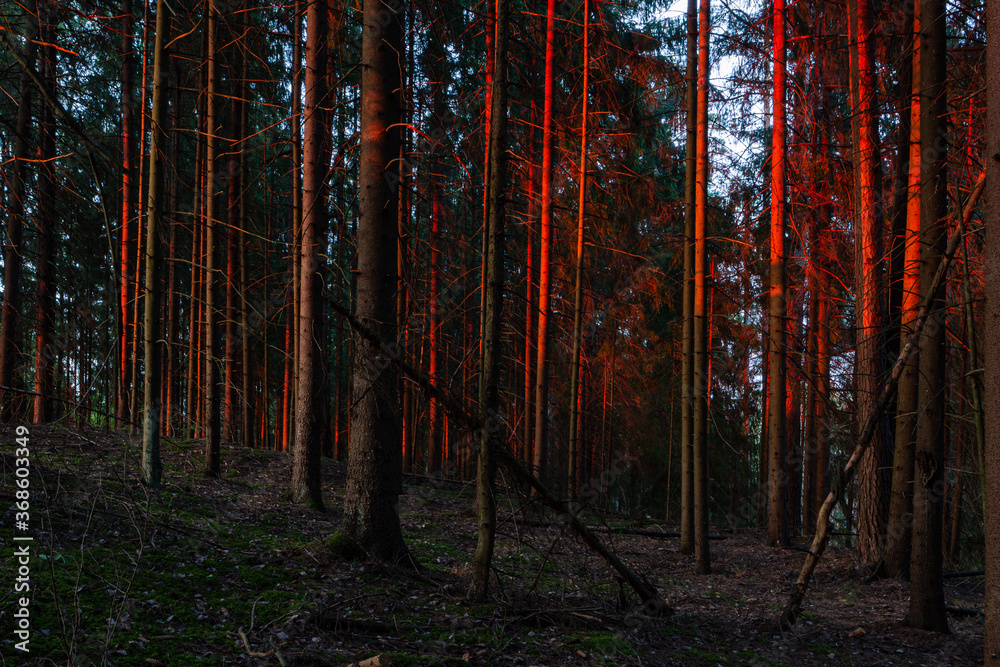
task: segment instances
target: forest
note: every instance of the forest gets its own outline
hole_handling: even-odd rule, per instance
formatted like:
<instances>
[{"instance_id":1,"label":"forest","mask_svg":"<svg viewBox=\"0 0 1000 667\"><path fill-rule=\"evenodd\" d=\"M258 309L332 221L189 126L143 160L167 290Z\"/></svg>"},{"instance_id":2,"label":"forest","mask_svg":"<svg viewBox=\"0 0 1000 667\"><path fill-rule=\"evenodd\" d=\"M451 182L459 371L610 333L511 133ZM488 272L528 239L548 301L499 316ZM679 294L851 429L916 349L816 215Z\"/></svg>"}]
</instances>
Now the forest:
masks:
<instances>
[{"instance_id":1,"label":"forest","mask_svg":"<svg viewBox=\"0 0 1000 667\"><path fill-rule=\"evenodd\" d=\"M459 0L4 0L0 5L0 185L3 242L0 401L4 557L0 561L3 664L558 665L1000 664L1000 246L987 220L1000 214L1000 5L982 0L730 0Z\"/></svg>"}]
</instances>

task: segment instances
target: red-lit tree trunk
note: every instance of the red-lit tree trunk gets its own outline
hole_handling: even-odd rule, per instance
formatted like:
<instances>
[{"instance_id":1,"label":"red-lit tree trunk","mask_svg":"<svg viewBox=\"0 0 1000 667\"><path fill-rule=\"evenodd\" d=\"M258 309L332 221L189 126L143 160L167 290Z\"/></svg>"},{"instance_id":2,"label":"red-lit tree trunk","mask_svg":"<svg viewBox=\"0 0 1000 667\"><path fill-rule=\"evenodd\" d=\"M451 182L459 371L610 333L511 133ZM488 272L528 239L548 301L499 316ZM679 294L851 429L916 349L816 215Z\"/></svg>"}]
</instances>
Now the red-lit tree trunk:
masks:
<instances>
[{"instance_id":1,"label":"red-lit tree trunk","mask_svg":"<svg viewBox=\"0 0 1000 667\"><path fill-rule=\"evenodd\" d=\"M227 179L226 276L226 298L224 366L225 370L224 395L224 412L222 436L226 441L234 441L237 436L236 422L238 409L237 403L239 390L238 379L242 354L239 349L242 345L239 335L239 318L238 313L240 297L239 270L239 250L242 222L240 218L241 194L240 156L242 152L242 87L243 69L241 51L244 47L242 40L237 40L230 52L230 70L233 74L230 86L234 93L231 99L230 112L231 133L228 150ZM241 13L235 12L229 30L237 37L243 33Z\"/></svg>"},{"instance_id":2,"label":"red-lit tree trunk","mask_svg":"<svg viewBox=\"0 0 1000 667\"><path fill-rule=\"evenodd\" d=\"M296 381L299 357L300 272L302 208L301 128L302 124L301 105L301 85L302 79L301 56L301 39L302 12L300 0L295 0L293 18L292 92L291 103L291 160L292 194L290 264L290 281L286 288L286 330L284 376L282 396L282 420L278 423L281 430L281 449L285 451L292 447L295 426L294 419Z\"/></svg>"},{"instance_id":3,"label":"red-lit tree trunk","mask_svg":"<svg viewBox=\"0 0 1000 667\"><path fill-rule=\"evenodd\" d=\"M397 182L386 177L388 172L396 169L400 138L400 90L402 83L400 56L404 49L402 5L398 3L387 3L383 0L363 0L361 134L359 173L360 194L358 235L357 318L382 341L382 348L355 334L354 377L349 453L342 530L375 558L391 562L412 562L399 523L398 499L402 489L402 459L397 372L391 358L399 354L396 338L396 251L398 247Z\"/></svg>"},{"instance_id":4,"label":"red-lit tree trunk","mask_svg":"<svg viewBox=\"0 0 1000 667\"><path fill-rule=\"evenodd\" d=\"M118 386L116 414L120 420L127 421L133 417L129 414L131 385L131 342L135 332L132 328L132 304L130 291L134 278L134 219L136 206L135 141L134 103L133 98L134 41L133 34L135 20L131 0L122 0L122 54L121 77L122 149L121 226L121 257L119 270L120 290L120 314Z\"/></svg>"},{"instance_id":5,"label":"red-lit tree trunk","mask_svg":"<svg viewBox=\"0 0 1000 667\"><path fill-rule=\"evenodd\" d=\"M495 57L496 67L491 98L493 122L488 138L488 152L490 156L485 177L487 196L488 259L484 317L483 360L479 393L480 412L479 417L483 426L478 432L477 498L478 524L477 546L473 562L473 578L470 597L482 601L487 597L496 528L496 502L494 495L497 449L501 446L507 434L501 432L502 424L496 416L500 408L499 382L500 378L505 243L504 238L505 214L506 156L507 96L506 84L509 0L497 0L496 52Z\"/></svg>"},{"instance_id":6,"label":"red-lit tree trunk","mask_svg":"<svg viewBox=\"0 0 1000 667\"><path fill-rule=\"evenodd\" d=\"M708 223L708 180L709 176L708 123L710 0L701 0L699 10L698 108L697 117L694 267L693 398L693 409L694 545L695 571L699 574L711 574L708 533L709 525L709 501L708 438L709 408L709 363L708 344L710 311L708 282L709 272L707 245Z\"/></svg>"},{"instance_id":7,"label":"red-lit tree trunk","mask_svg":"<svg viewBox=\"0 0 1000 667\"><path fill-rule=\"evenodd\" d=\"M219 89L219 12L217 0L208 0L206 7L207 52L206 111L206 149L204 194L205 202L205 245L204 252L205 296L203 344L205 365L203 391L204 398L205 458L204 474L209 477L218 477L220 470L220 407L218 362L216 358L217 315L216 308L217 277L216 272L217 203L219 184L217 176L216 138L219 134L217 109L221 95Z\"/></svg>"},{"instance_id":8,"label":"red-lit tree trunk","mask_svg":"<svg viewBox=\"0 0 1000 667\"><path fill-rule=\"evenodd\" d=\"M984 476L985 566L986 570L984 640L984 666L989 667L1000 665L1000 420L994 417L1000 414L1000 326L986 326L983 333L984 381L984 408L994 416L985 423ZM985 76L986 80L986 142L983 155L994 156L1000 153L1000 3L993 2L985 6L987 35ZM1000 220L1000 161L987 158L984 220ZM986 303L983 321L1000 322L1000 275L994 270L985 276ZM1000 267L1000 231L995 224L985 224L984 260L985 266Z\"/></svg>"},{"instance_id":9,"label":"red-lit tree trunk","mask_svg":"<svg viewBox=\"0 0 1000 667\"><path fill-rule=\"evenodd\" d=\"M931 283L946 250L948 225L947 176L946 61L946 0L920 0L921 26L920 40L921 78L920 106L921 154L921 249L920 284L923 297L929 300L930 319L921 336L915 441L912 551L910 570L910 604L905 623L911 627L948 633L942 573L942 515L944 480L945 403L946 369L945 285L936 286Z\"/></svg>"},{"instance_id":10,"label":"red-lit tree trunk","mask_svg":"<svg viewBox=\"0 0 1000 667\"><path fill-rule=\"evenodd\" d=\"M548 332L551 309L551 258L554 232L552 214L553 194L552 190L554 129L553 120L555 45L555 22L556 0L547 1L544 95L541 182L541 223L539 268L538 323L536 358L535 398L533 464L536 475L541 475L545 464L548 428Z\"/></svg>"},{"instance_id":11,"label":"red-lit tree trunk","mask_svg":"<svg viewBox=\"0 0 1000 667\"><path fill-rule=\"evenodd\" d=\"M567 467L568 497L571 502L575 500L578 477L579 436L578 419L582 417L579 407L583 300L583 268L584 238L586 225L587 147L587 125L590 63L589 59L590 41L589 37L590 23L589 13L590 9L589 0L583 0L583 68L581 130L581 144L579 170L579 192L574 294L574 322L571 363L571 377L569 397L570 409Z\"/></svg>"},{"instance_id":12,"label":"red-lit tree trunk","mask_svg":"<svg viewBox=\"0 0 1000 667\"><path fill-rule=\"evenodd\" d=\"M326 378L324 368L321 330L323 313L321 265L327 242L326 237L327 211L325 182L329 163L328 152L328 117L323 108L327 94L328 36L328 5L326 0L307 0L307 36L306 49L302 205L303 209L300 263L300 293L298 341L299 360L296 399L291 495L294 502L307 503L318 510L323 508L320 484L320 459L325 425L321 416L326 413L321 403ZM395 272L395 253L389 253ZM395 205L390 211L395 223Z\"/></svg>"},{"instance_id":13,"label":"red-lit tree trunk","mask_svg":"<svg viewBox=\"0 0 1000 667\"><path fill-rule=\"evenodd\" d=\"M698 11L697 0L688 0L687 17L687 66L686 73L687 85L685 213L684 242L684 282L682 290L682 366L681 433L680 437L681 463L680 537L679 550L681 554L692 554L694 550L694 539L693 396L694 374L693 348L694 322L694 261L696 162L698 93Z\"/></svg>"},{"instance_id":14,"label":"red-lit tree trunk","mask_svg":"<svg viewBox=\"0 0 1000 667\"><path fill-rule=\"evenodd\" d=\"M773 70L773 117L771 163L770 282L769 313L769 389L768 412L769 443L768 506L768 545L788 545L788 513L785 501L786 495L787 471L785 466L787 413L786 408L787 385L786 380L786 329L785 226L786 104L785 80L786 76L785 13L784 0L775 0L773 20L774 31L773 42L774 55Z\"/></svg>"},{"instance_id":15,"label":"red-lit tree trunk","mask_svg":"<svg viewBox=\"0 0 1000 667\"><path fill-rule=\"evenodd\" d=\"M913 476L915 448L914 431L916 421L919 350L904 367L897 390L895 434L891 493L886 538L886 547L882 557L881 570L885 575L908 577L912 534ZM920 88L922 84L920 50L920 9L919 2L914 5L911 69L910 122L908 144L907 194L901 305L900 340L905 340L911 335L913 322L917 315L920 300L921 166L920 146L921 138Z\"/></svg>"},{"instance_id":16,"label":"red-lit tree trunk","mask_svg":"<svg viewBox=\"0 0 1000 667\"><path fill-rule=\"evenodd\" d=\"M528 171L526 188L527 214L525 233L525 262L526 270L525 287L526 299L524 345L524 419L521 458L529 466L532 462L534 413L533 406L533 395L535 376L535 361L533 353L535 345L535 325L537 310L537 296L535 254L536 216L535 196L536 162L532 155L536 146L536 136L535 132L536 114L535 94L531 93L530 116Z\"/></svg>"},{"instance_id":17,"label":"red-lit tree trunk","mask_svg":"<svg viewBox=\"0 0 1000 667\"><path fill-rule=\"evenodd\" d=\"M853 154L855 177L855 286L856 342L855 368L857 423L863 424L874 408L878 383L884 373L881 343L883 325L882 226L877 213L877 179L879 158L876 131L875 97L871 7L870 0L849 0L849 18L853 26L854 83L853 121L856 144ZM890 476L889 471L890 451L885 424L876 429L872 445L866 450L858 471L858 509L856 550L860 559L867 563L880 558L888 509Z\"/></svg>"},{"instance_id":18,"label":"red-lit tree trunk","mask_svg":"<svg viewBox=\"0 0 1000 667\"><path fill-rule=\"evenodd\" d=\"M30 132L32 116L33 85L29 72L35 68L39 27L36 0L29 0L25 5L25 34L27 38L24 53L26 66L21 76L19 101L15 129L13 162L8 193L8 209L6 219L6 236L4 246L4 280L2 320L0 324L0 419L7 421L13 419L15 394L7 389L15 387L15 373L20 356L19 345L21 333L18 328L22 305L21 292L21 276L23 248L23 229L27 222L24 215L28 162L30 155Z\"/></svg>"}]
</instances>

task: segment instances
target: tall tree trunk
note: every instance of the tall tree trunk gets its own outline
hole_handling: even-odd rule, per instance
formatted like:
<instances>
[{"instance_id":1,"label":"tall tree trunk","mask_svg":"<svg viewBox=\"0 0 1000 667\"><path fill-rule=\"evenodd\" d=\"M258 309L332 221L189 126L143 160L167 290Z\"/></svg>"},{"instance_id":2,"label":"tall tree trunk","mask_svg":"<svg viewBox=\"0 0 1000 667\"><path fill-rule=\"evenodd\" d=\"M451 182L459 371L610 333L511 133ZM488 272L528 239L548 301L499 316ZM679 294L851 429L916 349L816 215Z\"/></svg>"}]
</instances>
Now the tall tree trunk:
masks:
<instances>
[{"instance_id":1,"label":"tall tree trunk","mask_svg":"<svg viewBox=\"0 0 1000 667\"><path fill-rule=\"evenodd\" d=\"M986 421L984 449L985 558L986 578L985 594L984 665L994 667L1000 664L1000 418ZM983 154L990 157L1000 154L1000 2L985 5L987 38L985 75L986 81L986 143ZM995 224L985 224L984 229L984 265L994 269L985 276L986 303L984 313L984 322L1000 322L1000 275L995 268L1000 266L1000 231ZM985 326L983 339L984 375L984 407L993 415L1000 415L1000 326ZM994 221L1000 218L1000 160L991 157L986 160L987 183L984 219Z\"/></svg>"},{"instance_id":2,"label":"tall tree trunk","mask_svg":"<svg viewBox=\"0 0 1000 667\"><path fill-rule=\"evenodd\" d=\"M685 213L683 246L684 260L684 281L682 290L683 310L682 330L681 399L681 427L680 431L681 469L680 527L679 553L694 554L694 483L693 452L694 322L694 247L695 225L696 159L698 97L698 11L697 0L688 0L687 14L686 91L687 113L686 117L685 196Z\"/></svg>"},{"instance_id":3,"label":"tall tree trunk","mask_svg":"<svg viewBox=\"0 0 1000 667\"><path fill-rule=\"evenodd\" d=\"M230 88L233 92L231 99L230 116L231 131L228 149L227 182L227 224L225 232L226 264L226 297L224 365L225 370L224 393L224 414L222 432L223 439L231 442L237 439L236 421L238 408L236 404L240 388L237 383L239 366L242 356L238 349L240 345L238 309L240 295L239 274L240 204L242 198L241 187L240 156L243 152L241 126L244 69L241 51L246 47L241 37L244 33L240 11L235 11L228 30L237 37L231 50L229 66L231 71Z\"/></svg>"},{"instance_id":4,"label":"tall tree trunk","mask_svg":"<svg viewBox=\"0 0 1000 667\"><path fill-rule=\"evenodd\" d=\"M541 225L539 267L538 317L538 332L536 352L536 368L533 463L535 474L540 476L545 465L548 428L548 332L551 309L551 259L554 229L552 215L553 194L552 190L554 129L553 124L555 45L555 22L556 0L548 0L547 7L542 152L541 197Z\"/></svg>"},{"instance_id":5,"label":"tall tree trunk","mask_svg":"<svg viewBox=\"0 0 1000 667\"><path fill-rule=\"evenodd\" d=\"M486 175L487 198L488 258L485 311L484 315L483 364L479 391L480 419L483 425L479 430L479 456L477 470L478 540L473 562L473 579L471 597L481 601L486 599L496 530L496 507L494 494L497 448L503 447L502 423L498 416L500 407L499 384L500 377L505 243L504 231L506 170L507 80L507 59L509 0L496 0L496 13L495 68L491 98L493 122L490 129L488 151L490 158Z\"/></svg>"},{"instance_id":6,"label":"tall tree trunk","mask_svg":"<svg viewBox=\"0 0 1000 667\"><path fill-rule=\"evenodd\" d=\"M373 330L386 347L382 350L355 333L354 377L347 478L342 529L373 557L390 562L412 562L402 535L398 512L398 498L402 490L402 458L397 371L392 361L399 353L396 337L396 259L398 227L397 214L398 183L385 177L398 155L401 131L399 127L401 75L399 55L404 49L402 5L381 0L364 0L362 42L361 150L359 168L360 201L358 234L357 319Z\"/></svg>"},{"instance_id":7,"label":"tall tree trunk","mask_svg":"<svg viewBox=\"0 0 1000 667\"><path fill-rule=\"evenodd\" d=\"M785 167L786 161L785 130L785 70L786 56L784 17L785 7L784 0L774 0L774 27L773 116L771 165L770 285L769 312L769 389L768 412L769 445L768 504L768 545L788 545L788 513L785 501L787 481L785 458L787 444L786 427L787 418L786 405L786 365L787 361L786 340L785 217Z\"/></svg>"},{"instance_id":8,"label":"tall tree trunk","mask_svg":"<svg viewBox=\"0 0 1000 667\"><path fill-rule=\"evenodd\" d=\"M857 196L855 226L856 269L855 276L856 346L855 371L858 423L863 423L872 412L879 380L884 374L881 342L883 325L882 228L876 209L878 197L876 192L879 157L877 148L874 76L871 9L870 0L850 0L849 20L854 24L852 48L855 53L856 100L853 117L857 140L853 153ZM890 451L885 424L876 430L872 446L867 449L858 471L857 555L865 562L875 562L880 556L888 510L889 472Z\"/></svg>"},{"instance_id":9,"label":"tall tree trunk","mask_svg":"<svg viewBox=\"0 0 1000 667\"><path fill-rule=\"evenodd\" d=\"M944 479L945 401L946 304L944 285L936 286L931 283L942 260L947 242L947 179L946 64L946 0L921 0L920 54L921 58L921 217L922 223L920 284L932 315L922 334L920 347L913 505L914 516L911 561L910 607L905 622L912 627L948 633L942 575L942 515Z\"/></svg>"},{"instance_id":10,"label":"tall tree trunk","mask_svg":"<svg viewBox=\"0 0 1000 667\"><path fill-rule=\"evenodd\" d=\"M54 267L57 217L54 209L56 181L52 159L56 157L54 116L51 106L46 105L41 109L39 128L40 146L38 156L42 162L39 167L37 188L38 192L35 325L35 370L33 422L37 424L47 422L52 419L52 398L55 394L54 359L56 351L53 347L55 330L55 276ZM40 24L42 41L47 43L42 48L41 77L51 90L55 90L57 52L53 45L56 39L56 26L43 20ZM52 0L44 0L42 14L55 15L55 7L44 6Z\"/></svg>"},{"instance_id":11,"label":"tall tree trunk","mask_svg":"<svg viewBox=\"0 0 1000 667\"><path fill-rule=\"evenodd\" d=\"M133 34L134 20L131 0L123 0L122 11L122 51L123 61L121 67L122 155L121 222L121 262L119 271L120 287L120 312L119 353L120 357L116 414L121 421L129 421L132 417L128 413L131 388L131 365L133 361L129 351L134 333L132 329L132 304L130 291L134 278L134 215L136 195L135 158L135 132L133 92L134 42Z\"/></svg>"},{"instance_id":12,"label":"tall tree trunk","mask_svg":"<svg viewBox=\"0 0 1000 667\"><path fill-rule=\"evenodd\" d=\"M589 0L583 0L583 72L581 126L581 146L579 170L579 186L578 221L575 266L574 307L574 322L571 363L571 377L569 397L570 409L568 449L568 497L571 503L575 500L578 479L579 433L577 421L581 414L579 408L583 295L583 263L586 205L587 163L587 125L590 63L589 58L590 43L589 36L590 23L589 14Z\"/></svg>"},{"instance_id":13,"label":"tall tree trunk","mask_svg":"<svg viewBox=\"0 0 1000 667\"><path fill-rule=\"evenodd\" d=\"M302 28L302 0L294 0L291 118L291 133L292 219L290 266L291 281L287 288L290 306L286 333L287 339L285 361L285 381L283 395L282 449L286 451L293 446L295 422L294 416L299 360L300 295L301 283L301 243L303 210L302 193L302 121L301 98L302 73L301 60Z\"/></svg>"},{"instance_id":14,"label":"tall tree trunk","mask_svg":"<svg viewBox=\"0 0 1000 667\"><path fill-rule=\"evenodd\" d=\"M152 132L149 163L146 233L144 329L144 382L142 478L145 483L156 488L160 487L161 467L159 448L160 424L161 347L163 347L160 318L162 245L161 241L163 174L161 152L165 150L166 134L164 125L167 105L166 74L168 55L164 46L168 42L171 22L165 0L157 0L152 92L151 128Z\"/></svg>"},{"instance_id":15,"label":"tall tree trunk","mask_svg":"<svg viewBox=\"0 0 1000 667\"><path fill-rule=\"evenodd\" d=\"M912 523L914 459L914 428L916 423L918 366L919 350L904 367L897 390L892 485L885 548L881 570L887 576L909 576ZM905 340L911 335L920 300L921 170L921 131L920 90L922 85L920 59L920 1L914 4L911 67L910 126L908 146L907 198L903 264L900 339Z\"/></svg>"},{"instance_id":16,"label":"tall tree trunk","mask_svg":"<svg viewBox=\"0 0 1000 667\"><path fill-rule=\"evenodd\" d=\"M694 276L693 316L694 320L693 335L693 475L694 553L696 574L711 574L708 533L709 527L709 473L708 469L709 375L708 335L709 325L708 260L707 256L709 159L708 148L708 119L710 0L701 0L699 18L699 53L696 164Z\"/></svg>"},{"instance_id":17,"label":"tall tree trunk","mask_svg":"<svg viewBox=\"0 0 1000 667\"><path fill-rule=\"evenodd\" d=\"M323 107L327 93L327 76L328 59L327 42L329 29L327 0L307 0L307 27L303 156L302 229L300 263L300 297L298 331L298 349L299 355L291 495L294 502L307 503L316 509L323 509L320 481L320 460L324 427L321 400L325 383L322 337L323 305L321 263L327 244L326 235L327 209L325 185L329 161L327 137L330 133ZM395 224L396 207L392 206L391 213ZM393 262L393 274L395 267L395 253L389 253Z\"/></svg>"},{"instance_id":18,"label":"tall tree trunk","mask_svg":"<svg viewBox=\"0 0 1000 667\"><path fill-rule=\"evenodd\" d=\"M215 0L208 0L206 7L207 16L206 29L208 33L206 97L206 152L204 193L205 203L205 317L203 341L205 371L203 388L206 437L204 475L217 478L220 473L220 407L218 365L216 357L217 318L216 305L216 214L219 183L216 172L216 138L218 134L218 107L220 71L219 66L219 25L220 11Z\"/></svg>"},{"instance_id":19,"label":"tall tree trunk","mask_svg":"<svg viewBox=\"0 0 1000 667\"><path fill-rule=\"evenodd\" d=\"M25 219L25 198L26 194L32 112L33 86L29 72L34 70L39 30L36 0L29 0L25 5L25 31L26 41L24 56L26 65L21 77L17 116L15 128L13 163L8 194L8 213L6 217L6 237L4 247L3 311L0 326L0 405L0 420L9 421L14 417L15 395L6 388L16 386L15 374L20 356L20 334L18 327L22 305L21 292L21 276L23 248L23 229L27 223Z\"/></svg>"}]
</instances>

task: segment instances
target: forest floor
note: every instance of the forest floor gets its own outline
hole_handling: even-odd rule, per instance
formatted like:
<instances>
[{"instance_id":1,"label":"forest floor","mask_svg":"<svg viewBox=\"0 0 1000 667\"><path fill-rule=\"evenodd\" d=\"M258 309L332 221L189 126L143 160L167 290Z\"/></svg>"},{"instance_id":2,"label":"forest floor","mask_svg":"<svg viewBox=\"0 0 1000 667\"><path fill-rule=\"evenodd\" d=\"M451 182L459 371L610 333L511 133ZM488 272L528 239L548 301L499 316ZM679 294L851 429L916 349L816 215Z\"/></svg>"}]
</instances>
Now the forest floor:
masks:
<instances>
[{"instance_id":1,"label":"forest floor","mask_svg":"<svg viewBox=\"0 0 1000 667\"><path fill-rule=\"evenodd\" d=\"M222 449L223 474L217 481L201 477L200 443L167 439L163 441L164 486L156 492L137 483L138 439L118 432L31 428L33 554L30 655L14 651L15 565L11 554L14 519L13 428L0 429L3 464L0 494L7 508L0 543L7 556L0 560L0 665L345 665L381 654L395 665L968 665L982 663L982 618L975 614L950 616L952 634L945 636L908 629L900 624L908 605L907 584L892 579L865 583L865 573L846 550L831 549L819 567L799 625L781 636L769 630L804 559L801 551L766 548L756 533L734 533L711 543L714 574L695 576L691 558L677 553L677 539L603 534L618 555L649 578L676 612L669 618L646 618L631 591L622 588L609 568L580 542L536 510L526 522L516 493L502 498L492 599L485 604L466 601L468 564L476 542L471 485L409 478L400 507L404 536L424 570L416 573L343 558L330 540L341 519L345 466L324 460L323 491L329 511L322 513L288 503L284 496L291 465L290 456L236 447ZM946 578L946 601L956 607L983 608L982 577ZM603 517L609 526L631 525L624 517ZM661 529L647 520L642 528Z\"/></svg>"}]
</instances>

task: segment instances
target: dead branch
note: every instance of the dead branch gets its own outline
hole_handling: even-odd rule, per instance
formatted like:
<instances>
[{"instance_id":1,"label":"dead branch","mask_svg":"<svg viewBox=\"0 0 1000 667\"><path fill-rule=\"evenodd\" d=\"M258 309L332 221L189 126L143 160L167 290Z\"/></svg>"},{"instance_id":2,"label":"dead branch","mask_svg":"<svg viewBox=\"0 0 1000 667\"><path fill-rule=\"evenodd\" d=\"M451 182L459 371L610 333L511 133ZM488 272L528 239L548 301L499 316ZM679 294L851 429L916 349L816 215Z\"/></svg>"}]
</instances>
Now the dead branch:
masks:
<instances>
[{"instance_id":1,"label":"dead branch","mask_svg":"<svg viewBox=\"0 0 1000 667\"><path fill-rule=\"evenodd\" d=\"M670 615L673 611L660 596L654 587L634 572L605 546L593 531L559 499L504 446L499 446L498 451L498 461L504 465L512 475L537 492L541 503L557 512L561 521L577 533L583 542L606 561L633 589L639 596L648 614L661 616ZM407 363L399 352L398 344L388 345L340 303L332 299L328 300L333 310L346 319L358 334L379 347L387 362L394 364L429 396L438 400L455 422L472 432L488 427L481 420L469 413L457 399L435 385L419 370Z\"/></svg>"}]
</instances>

